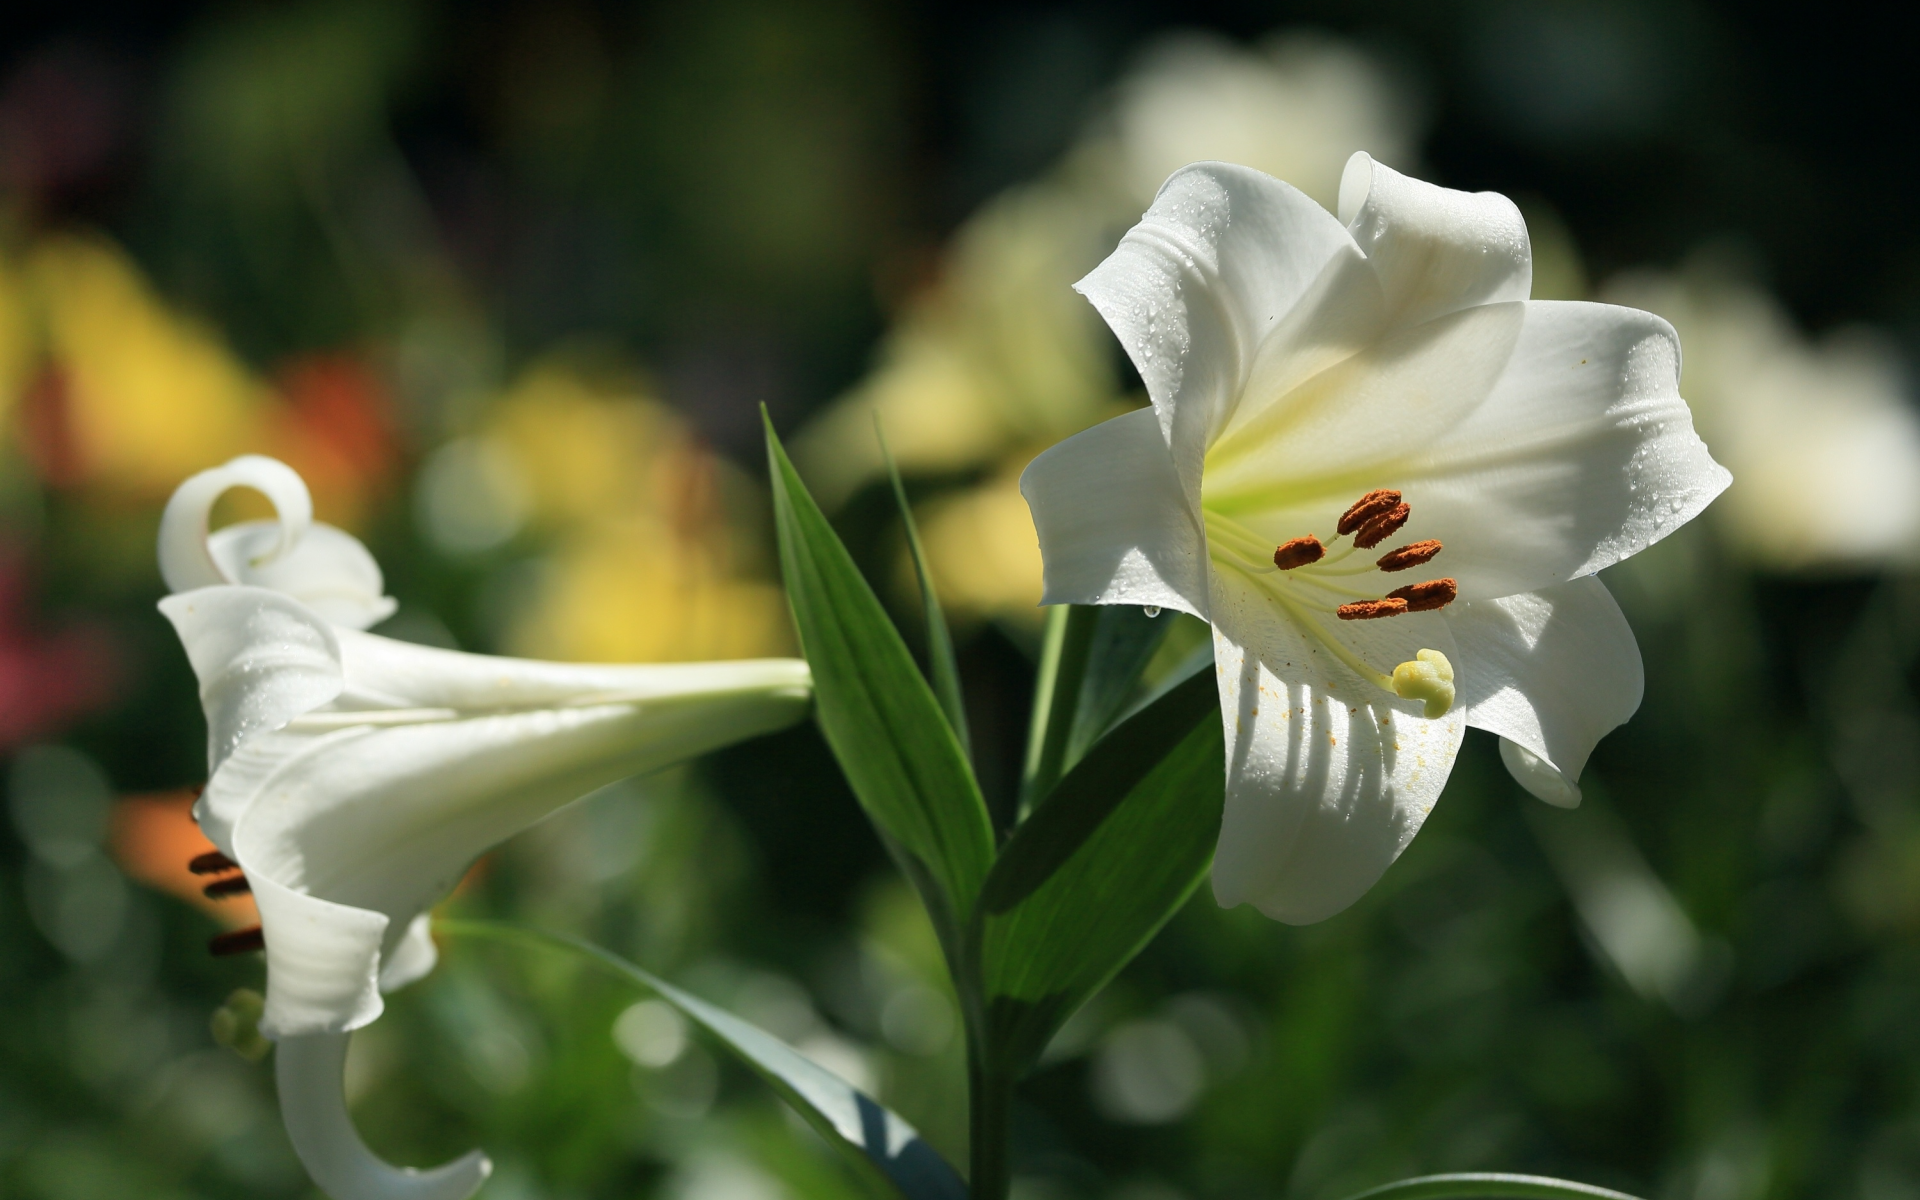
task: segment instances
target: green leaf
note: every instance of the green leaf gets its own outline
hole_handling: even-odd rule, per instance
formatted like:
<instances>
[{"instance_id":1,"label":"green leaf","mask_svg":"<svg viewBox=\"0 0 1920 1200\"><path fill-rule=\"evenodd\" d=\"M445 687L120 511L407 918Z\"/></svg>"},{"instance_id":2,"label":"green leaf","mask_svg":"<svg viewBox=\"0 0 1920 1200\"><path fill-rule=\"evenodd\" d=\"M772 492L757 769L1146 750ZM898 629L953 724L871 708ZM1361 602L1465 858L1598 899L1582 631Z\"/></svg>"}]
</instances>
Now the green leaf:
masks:
<instances>
[{"instance_id":1,"label":"green leaf","mask_svg":"<svg viewBox=\"0 0 1920 1200\"><path fill-rule=\"evenodd\" d=\"M903 1119L769 1033L670 984L638 966L595 945L567 935L541 932L488 921L439 919L435 930L455 936L470 936L578 953L599 967L659 996L708 1033L765 1081L867 1180L886 1183L905 1200L966 1200L968 1190L952 1167Z\"/></svg>"},{"instance_id":2,"label":"green leaf","mask_svg":"<svg viewBox=\"0 0 1920 1200\"><path fill-rule=\"evenodd\" d=\"M1066 754L1097 622L1097 610L1091 606L1059 605L1049 610L1036 681L1026 757L1023 767L1018 813L1022 820L1051 789L1066 768Z\"/></svg>"},{"instance_id":3,"label":"green leaf","mask_svg":"<svg viewBox=\"0 0 1920 1200\"><path fill-rule=\"evenodd\" d=\"M1105 605L1097 608L1084 671L1066 745L1063 768L1071 768L1123 712L1135 692L1142 672L1175 625L1175 613L1148 617L1145 609L1131 605Z\"/></svg>"},{"instance_id":4,"label":"green leaf","mask_svg":"<svg viewBox=\"0 0 1920 1200\"><path fill-rule=\"evenodd\" d=\"M928 632L928 655L934 692L961 749L971 757L970 738L951 634L927 565L923 548L897 465L888 447L876 412L875 430L887 466L923 601Z\"/></svg>"},{"instance_id":5,"label":"green leaf","mask_svg":"<svg viewBox=\"0 0 1920 1200\"><path fill-rule=\"evenodd\" d=\"M1637 1200L1627 1194L1587 1184L1547 1177L1498 1173L1459 1173L1416 1177L1381 1186L1355 1195L1348 1200L1489 1200L1512 1197L1533 1198L1540 1200Z\"/></svg>"},{"instance_id":6,"label":"green leaf","mask_svg":"<svg viewBox=\"0 0 1920 1200\"><path fill-rule=\"evenodd\" d=\"M1218 708L1217 689L1211 670L1196 670L1135 713L1075 765L1003 847L981 893L981 909L988 914L1005 913L1037 890L1074 855L1151 771Z\"/></svg>"},{"instance_id":7,"label":"green leaf","mask_svg":"<svg viewBox=\"0 0 1920 1200\"><path fill-rule=\"evenodd\" d=\"M1072 770L1009 840L986 883L972 933L986 1000L987 1051L996 1072L1015 1077L1032 1066L1059 1025L1139 952L1188 897L1207 869L1217 839L1224 794L1223 740L1212 671L1201 669L1110 731Z\"/></svg>"},{"instance_id":8,"label":"green leaf","mask_svg":"<svg viewBox=\"0 0 1920 1200\"><path fill-rule=\"evenodd\" d=\"M960 938L993 857L994 839L986 807L962 747L897 630L797 474L768 422L766 431L779 551L789 599L802 647L813 673L817 719L857 797L889 849L921 895L953 964L959 962Z\"/></svg>"}]
</instances>

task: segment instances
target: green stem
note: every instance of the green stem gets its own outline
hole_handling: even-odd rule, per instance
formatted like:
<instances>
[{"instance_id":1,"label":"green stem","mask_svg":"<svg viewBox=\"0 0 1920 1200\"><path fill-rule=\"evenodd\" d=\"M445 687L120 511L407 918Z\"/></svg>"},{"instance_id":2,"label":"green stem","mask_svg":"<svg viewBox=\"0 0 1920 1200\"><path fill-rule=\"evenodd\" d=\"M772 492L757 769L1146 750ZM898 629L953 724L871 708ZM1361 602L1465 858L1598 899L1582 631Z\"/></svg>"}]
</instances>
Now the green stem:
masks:
<instances>
[{"instance_id":1,"label":"green stem","mask_svg":"<svg viewBox=\"0 0 1920 1200\"><path fill-rule=\"evenodd\" d=\"M979 1047L970 1056L969 1079L970 1152L969 1189L970 1200L1007 1200L1011 1182L1009 1148L1013 1091L1012 1081L979 1061Z\"/></svg>"},{"instance_id":2,"label":"green stem","mask_svg":"<svg viewBox=\"0 0 1920 1200\"><path fill-rule=\"evenodd\" d=\"M1587 1184L1547 1177L1499 1173L1459 1173L1417 1177L1388 1184L1355 1195L1348 1200L1501 1200L1505 1198L1523 1198L1527 1200L1637 1200L1627 1194Z\"/></svg>"},{"instance_id":3,"label":"green stem","mask_svg":"<svg viewBox=\"0 0 1920 1200\"><path fill-rule=\"evenodd\" d=\"M1096 607L1063 604L1049 612L1036 686L1017 816L1022 819L1052 788L1064 772L1067 751L1098 616Z\"/></svg>"}]
</instances>

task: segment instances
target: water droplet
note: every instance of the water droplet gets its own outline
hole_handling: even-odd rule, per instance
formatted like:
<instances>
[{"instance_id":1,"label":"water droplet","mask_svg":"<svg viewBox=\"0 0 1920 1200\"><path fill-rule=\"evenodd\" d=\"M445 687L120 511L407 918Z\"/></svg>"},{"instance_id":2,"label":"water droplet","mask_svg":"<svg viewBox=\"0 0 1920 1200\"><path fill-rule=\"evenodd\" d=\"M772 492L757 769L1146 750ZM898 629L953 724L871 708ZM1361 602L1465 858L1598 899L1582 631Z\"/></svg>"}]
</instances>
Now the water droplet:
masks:
<instances>
[{"instance_id":1,"label":"water droplet","mask_svg":"<svg viewBox=\"0 0 1920 1200\"><path fill-rule=\"evenodd\" d=\"M1162 607L1155 605L1145 605L1142 610L1143 614L1149 619L1156 618L1162 613Z\"/></svg>"}]
</instances>

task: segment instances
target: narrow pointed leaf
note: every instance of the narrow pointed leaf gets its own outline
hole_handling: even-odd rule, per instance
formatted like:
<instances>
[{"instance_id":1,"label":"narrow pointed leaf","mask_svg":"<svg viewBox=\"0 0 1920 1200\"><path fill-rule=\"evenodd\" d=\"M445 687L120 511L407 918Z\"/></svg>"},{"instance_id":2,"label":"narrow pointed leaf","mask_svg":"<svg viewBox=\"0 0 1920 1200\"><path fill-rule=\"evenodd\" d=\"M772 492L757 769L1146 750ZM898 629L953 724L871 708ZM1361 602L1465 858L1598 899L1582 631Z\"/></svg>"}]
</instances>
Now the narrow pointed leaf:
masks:
<instances>
[{"instance_id":1,"label":"narrow pointed leaf","mask_svg":"<svg viewBox=\"0 0 1920 1200\"><path fill-rule=\"evenodd\" d=\"M1019 801L1019 816L1023 819L1052 788L1066 768L1066 754L1074 723L1099 612L1093 606L1061 605L1049 611L1038 671Z\"/></svg>"},{"instance_id":2,"label":"narrow pointed leaf","mask_svg":"<svg viewBox=\"0 0 1920 1200\"><path fill-rule=\"evenodd\" d=\"M1144 608L1128 605L1106 605L1097 607L1084 671L1067 741L1063 768L1070 769L1125 710L1144 669L1175 624L1174 614L1148 617Z\"/></svg>"},{"instance_id":3,"label":"narrow pointed leaf","mask_svg":"<svg viewBox=\"0 0 1920 1200\"><path fill-rule=\"evenodd\" d=\"M1192 675L1103 738L1012 836L989 878L972 933L986 1000L987 1052L996 1070L1013 1077L1029 1069L1059 1026L1136 954L1181 906L1206 872L1218 834L1224 793L1223 740L1211 670Z\"/></svg>"},{"instance_id":4,"label":"narrow pointed leaf","mask_svg":"<svg viewBox=\"0 0 1920 1200\"><path fill-rule=\"evenodd\" d=\"M703 1029L768 1084L862 1175L909 1200L965 1200L968 1190L955 1171L905 1120L768 1032L679 989L642 968L595 945L567 935L540 932L487 921L437 920L438 931L458 936L473 936L577 953L604 970L657 995Z\"/></svg>"},{"instance_id":5,"label":"narrow pointed leaf","mask_svg":"<svg viewBox=\"0 0 1920 1200\"><path fill-rule=\"evenodd\" d=\"M767 440L780 557L796 629L813 673L817 719L855 794L891 852L921 894L952 961L958 956L959 940L993 856L994 840L986 806L960 743L896 628L800 479L768 423Z\"/></svg>"},{"instance_id":6,"label":"narrow pointed leaf","mask_svg":"<svg viewBox=\"0 0 1920 1200\"><path fill-rule=\"evenodd\" d=\"M1592 1185L1548 1177L1498 1173L1460 1173L1416 1177L1381 1186L1355 1195L1348 1200L1501 1200L1512 1197L1536 1200L1637 1200L1631 1195Z\"/></svg>"},{"instance_id":7,"label":"narrow pointed leaf","mask_svg":"<svg viewBox=\"0 0 1920 1200\"><path fill-rule=\"evenodd\" d=\"M876 413L875 428L887 466L923 601L928 634L928 656L933 689L958 743L970 757L970 737L951 633L938 597L897 465L888 448Z\"/></svg>"}]
</instances>

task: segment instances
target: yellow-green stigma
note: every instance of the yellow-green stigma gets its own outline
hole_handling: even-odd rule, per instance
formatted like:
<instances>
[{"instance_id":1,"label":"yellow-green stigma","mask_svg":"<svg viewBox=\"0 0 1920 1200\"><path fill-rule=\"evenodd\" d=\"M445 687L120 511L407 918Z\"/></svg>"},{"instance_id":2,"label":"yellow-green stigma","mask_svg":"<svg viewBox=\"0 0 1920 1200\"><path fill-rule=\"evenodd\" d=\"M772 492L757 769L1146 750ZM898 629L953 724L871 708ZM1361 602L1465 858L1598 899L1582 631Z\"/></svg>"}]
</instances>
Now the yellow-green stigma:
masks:
<instances>
[{"instance_id":1,"label":"yellow-green stigma","mask_svg":"<svg viewBox=\"0 0 1920 1200\"><path fill-rule=\"evenodd\" d=\"M1424 701L1424 714L1427 719L1436 719L1445 715L1451 708L1455 698L1454 673L1449 660L1440 652L1429 648L1417 651L1416 659L1400 663L1394 670L1392 676L1393 691L1399 698Z\"/></svg>"}]
</instances>

